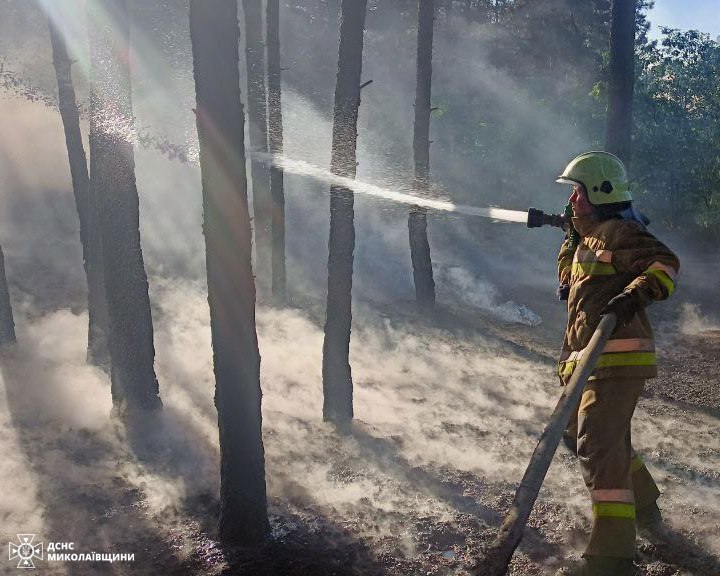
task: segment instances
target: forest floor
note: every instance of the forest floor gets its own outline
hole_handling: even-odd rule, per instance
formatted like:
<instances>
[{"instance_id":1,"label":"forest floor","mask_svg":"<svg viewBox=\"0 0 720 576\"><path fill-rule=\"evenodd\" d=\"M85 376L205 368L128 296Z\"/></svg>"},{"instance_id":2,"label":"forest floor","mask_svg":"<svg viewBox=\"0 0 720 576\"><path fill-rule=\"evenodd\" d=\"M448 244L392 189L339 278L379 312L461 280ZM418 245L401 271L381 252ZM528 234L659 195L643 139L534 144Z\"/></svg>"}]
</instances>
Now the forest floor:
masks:
<instances>
[{"instance_id":1,"label":"forest floor","mask_svg":"<svg viewBox=\"0 0 720 576\"><path fill-rule=\"evenodd\" d=\"M173 377L177 384L164 392L165 412L152 423L123 425L108 416L107 400L97 404L93 418L78 415L89 406L85 399L108 389L103 373L67 372L70 355L80 364L83 348L62 353L42 325L24 335L28 348L2 360L6 396L1 427L3 444L12 455L7 473L20 489L2 515L8 538L34 530L46 542L75 542L75 550L134 554L134 562L52 562L35 559L38 574L123 574L288 576L373 575L466 575L481 549L492 541L559 391L552 375L557 333L553 327L534 328L498 322L488 314L458 310L441 312L431 323L416 317L409 307L370 313L353 333L356 418L350 430L339 431L322 421L319 370L322 330L305 312L260 310L258 323L264 370L264 426L271 536L266 546L250 549L223 549L216 540L218 454L208 360L184 366L178 352L196 332L192 324L182 328L159 313L156 339L172 343L158 346L160 384ZM650 382L634 416L634 441L664 492L660 505L673 535L669 544L658 546L639 538L636 565L639 576L720 575L720 372L720 330L694 333L669 332L659 339L661 376ZM560 447L508 573L513 576L551 575L568 559L580 555L591 522L587 498L574 456ZM76 378L78 383L63 403L47 391ZM86 318L69 313L55 320L81 332ZM4 560L0 573L17 574L15 563ZM46 387L41 395L31 389L40 381ZM206 334L198 350L209 351Z\"/></svg>"}]
</instances>

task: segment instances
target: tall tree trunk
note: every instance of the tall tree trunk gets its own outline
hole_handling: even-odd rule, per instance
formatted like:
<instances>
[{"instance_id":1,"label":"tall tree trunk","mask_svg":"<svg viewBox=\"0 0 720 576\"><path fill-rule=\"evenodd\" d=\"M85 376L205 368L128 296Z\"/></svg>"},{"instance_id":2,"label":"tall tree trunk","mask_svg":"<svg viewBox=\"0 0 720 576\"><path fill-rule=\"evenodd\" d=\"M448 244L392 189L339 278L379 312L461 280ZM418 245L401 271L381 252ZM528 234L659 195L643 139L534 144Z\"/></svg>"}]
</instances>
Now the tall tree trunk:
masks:
<instances>
[{"instance_id":1,"label":"tall tree trunk","mask_svg":"<svg viewBox=\"0 0 720 576\"><path fill-rule=\"evenodd\" d=\"M349 349L351 325L351 298L354 245L355 241L354 220L354 198L351 190L333 185L330 192L330 220L327 305L323 354L323 386L324 398L323 413L324 419L346 424L353 418L351 369L349 362ZM354 179L356 170L357 123L360 100L360 84L362 67L363 33L367 0L342 0L340 30L338 69L335 94L331 160L331 173Z\"/></svg>"},{"instance_id":2,"label":"tall tree trunk","mask_svg":"<svg viewBox=\"0 0 720 576\"><path fill-rule=\"evenodd\" d=\"M418 30L415 110L413 148L415 178L414 187L420 193L427 193L429 189L429 154L430 142L429 137L431 106L432 51L434 11L433 0L419 0L418 15ZM417 304L423 308L432 308L435 303L435 287L427 231L427 217L425 209L415 206L410 211L408 223L410 245Z\"/></svg>"},{"instance_id":3,"label":"tall tree trunk","mask_svg":"<svg viewBox=\"0 0 720 576\"><path fill-rule=\"evenodd\" d=\"M101 229L104 277L108 310L113 405L120 412L160 408L159 389L154 369L153 330L147 280L143 261L139 229L139 202L136 184L132 139L134 134L129 63L129 19L126 0L95 0L88 3L88 24L90 33L91 73L90 161L92 193L96 195Z\"/></svg>"},{"instance_id":4,"label":"tall tree trunk","mask_svg":"<svg viewBox=\"0 0 720 576\"><path fill-rule=\"evenodd\" d=\"M606 146L607 150L617 155L628 165L631 159L632 109L634 86L634 55L635 33L635 16L636 4L635 0L613 0L611 10L610 55L609 88L609 96L606 139Z\"/></svg>"},{"instance_id":5,"label":"tall tree trunk","mask_svg":"<svg viewBox=\"0 0 720 576\"><path fill-rule=\"evenodd\" d=\"M4 254L0 246L0 348L8 347L16 343L16 336L14 326L14 321L4 263Z\"/></svg>"},{"instance_id":6,"label":"tall tree trunk","mask_svg":"<svg viewBox=\"0 0 720 576\"><path fill-rule=\"evenodd\" d=\"M266 17L267 39L268 99L268 120L270 153L274 156L283 154L283 125L281 101L281 74L279 10L279 0L267 0ZM272 203L272 293L274 304L283 304L286 298L285 235L285 205L282 169L273 163L270 172L270 183Z\"/></svg>"},{"instance_id":7,"label":"tall tree trunk","mask_svg":"<svg viewBox=\"0 0 720 576\"><path fill-rule=\"evenodd\" d=\"M268 144L265 79L265 62L262 32L262 0L243 0L243 8L245 24L246 65L247 73L249 137L251 156L250 160L252 185L255 235L256 267L255 271L259 294L262 299L271 290L272 276L272 200L270 194L270 175L267 158Z\"/></svg>"},{"instance_id":8,"label":"tall tree trunk","mask_svg":"<svg viewBox=\"0 0 720 576\"><path fill-rule=\"evenodd\" d=\"M244 139L244 121L240 96L238 65L239 32L236 0L190 0L190 25L197 106L196 117L200 148L208 293L216 386L215 402L218 413L221 457L221 480L219 534L224 542L251 545L263 542L269 531L267 511L261 407L260 362L255 319L255 289L251 259L252 243L247 191Z\"/></svg>"},{"instance_id":9,"label":"tall tree trunk","mask_svg":"<svg viewBox=\"0 0 720 576\"><path fill-rule=\"evenodd\" d=\"M99 225L96 199L90 187L86 156L81 134L78 109L71 71L72 62L69 57L63 32L50 18L49 24L54 66L58 85L59 107L64 129L75 201L79 219L80 238L88 289L88 314L89 318L87 360L91 363L108 369L110 365L110 355L108 345L108 315L102 266L102 248L101 231Z\"/></svg>"}]
</instances>

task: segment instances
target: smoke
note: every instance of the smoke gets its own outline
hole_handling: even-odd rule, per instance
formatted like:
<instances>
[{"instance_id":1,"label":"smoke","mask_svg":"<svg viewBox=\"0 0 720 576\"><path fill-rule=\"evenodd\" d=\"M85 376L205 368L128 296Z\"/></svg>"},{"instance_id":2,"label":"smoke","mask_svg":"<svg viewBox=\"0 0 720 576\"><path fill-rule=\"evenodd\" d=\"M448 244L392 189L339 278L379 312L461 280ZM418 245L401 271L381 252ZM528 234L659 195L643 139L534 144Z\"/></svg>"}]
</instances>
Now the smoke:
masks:
<instances>
[{"instance_id":1,"label":"smoke","mask_svg":"<svg viewBox=\"0 0 720 576\"><path fill-rule=\"evenodd\" d=\"M262 364L264 433L270 498L319 511L333 510L350 518L354 513L374 511L372 526L360 522L357 531L374 537L406 530L417 515L434 515L441 521L453 518L459 504L439 490L445 478L469 473L484 479L487 484L503 484L508 476L519 477L532 449L539 424L549 414L556 390L551 366L512 356L499 355L495 343L479 338L457 339L440 330L427 329L390 316L369 318L355 327L350 351L355 389L356 430L348 436L338 436L333 427L321 421L322 403L321 359L323 335L321 328L301 311L259 310L258 327ZM164 288L163 302L180 303L183 310L202 309L202 314L190 313L179 332L186 335L207 332L203 293L175 285ZM162 392L168 404L176 386ZM176 338L175 354L183 358L183 350ZM185 342L194 350L199 349L194 339ZM197 411L205 414L205 403L200 403ZM159 364L164 352L158 351Z\"/></svg>"},{"instance_id":2,"label":"smoke","mask_svg":"<svg viewBox=\"0 0 720 576\"><path fill-rule=\"evenodd\" d=\"M360 507L384 512L389 517L358 528L360 533L393 533L400 514L423 514L443 520L452 518L454 508L446 500L433 501L431 477L417 479L419 468L437 469L439 486L442 468L488 475L499 482L506 473L519 474L533 442L528 430L519 436L524 444L522 455L497 466L496 432L507 440L513 427L526 428L525 421L550 408L541 378L542 366L527 364L536 381L512 361L498 363L489 347L478 356L472 344L442 337L441 332L418 335L417 330L385 317L378 326L358 327L352 350L356 387L357 434L340 438L331 426L320 421L322 330L300 311L261 310L258 316L264 388L264 412L268 486L271 501L286 502L321 513L351 514ZM9 467L20 474L11 480L28 486L27 505L11 504L10 526L26 526L38 504L32 497L33 478L39 477L43 492L56 490L56 498L44 499L45 526L32 526L39 533L58 533L60 512L66 514L74 496L83 501L82 487L93 486L92 495L107 494L100 502L90 501L87 512L73 510L74 526L65 537L89 544L95 542L89 529L79 530L82 515L107 515L110 520L144 511L143 517L161 514L170 527L183 522L183 503L199 495L217 493L217 420L214 409L209 322L204 286L152 277L158 374L164 406L163 414L144 429L141 443L111 421L109 381L104 373L85 364L87 316L61 310L33 319L20 310L17 316L20 348L16 356L3 363L3 382L12 400L9 410L14 422L4 421L1 433L12 440L13 426L24 436L18 456L31 447L32 467L20 459ZM134 495L124 509L117 509L118 486ZM497 397L509 396L508 407L497 414ZM127 526L111 524L120 539ZM491 452L478 451L477 442L484 443ZM415 478L410 488L404 480Z\"/></svg>"},{"instance_id":3,"label":"smoke","mask_svg":"<svg viewBox=\"0 0 720 576\"><path fill-rule=\"evenodd\" d=\"M141 235L146 268L149 272L162 276L201 280L205 275L205 248L202 233L202 192L198 166L169 161L160 153L154 150L146 150L136 154L136 174L141 208Z\"/></svg>"},{"instance_id":4,"label":"smoke","mask_svg":"<svg viewBox=\"0 0 720 576\"><path fill-rule=\"evenodd\" d=\"M703 332L714 331L720 330L720 323L716 318L703 314L699 304L684 303L680 307L680 316L678 321L680 333L696 335Z\"/></svg>"},{"instance_id":5,"label":"smoke","mask_svg":"<svg viewBox=\"0 0 720 576\"><path fill-rule=\"evenodd\" d=\"M356 423L346 436L322 421L322 326L329 220L328 187L289 173L285 178L289 290L294 304L309 310L258 309L268 493L278 535L294 528L277 519L290 512L304 519L330 518L398 561L439 560L433 554L453 552L459 558L488 537L510 499L559 393L551 357L562 333L562 308L554 300L556 231L429 214L429 231L439 302L462 316L441 327L403 308L414 297L406 228L407 207L357 196L352 355ZM155 332L156 366L164 409L142 432L124 429L112 419L108 376L85 364L86 329L84 276L61 123L55 109L9 97L2 99L0 230L20 340L17 355L2 362L0 434L8 459L0 474L0 517L10 533L16 530L141 553L139 542L153 551L173 546L180 558L195 554L198 539L212 533L219 476L219 457L205 273L199 169L138 146L136 152L143 251L149 278ZM556 113L529 102L517 82L498 71L484 55L490 39L484 29L457 20L450 33L438 35L435 104L442 108L433 119L432 173L439 195L478 206L558 208L564 198L552 178L567 157L588 142ZM635 420L634 440L665 492L661 505L671 526L696 535L706 549L718 554L715 526L719 523L717 417L652 398L641 401ZM413 58L385 57L414 52L415 35L393 29L373 35L371 19L364 79L375 81L362 92L357 177L379 185L407 189L412 128ZM301 7L288 7L283 21L284 61L288 62L283 95L286 155L325 167L329 166L332 104L337 49L336 20L323 24L301 16ZM170 4L134 3L137 55L148 55L145 68L135 69L135 107L139 125L190 148L194 147L193 88L183 11ZM550 470L533 517L526 550L561 558L591 523L589 500L574 458L561 448ZM505 107L511 137L527 143L498 158L493 172L478 167L443 120L450 94L486 93ZM3 44L3 57L23 63L22 72L52 89L45 27L21 21L31 35L21 45ZM680 307L683 333L715 329L716 321L691 304ZM18 20L0 18L4 30ZM152 75L168 89L156 91ZM155 39L155 27L170 32Z\"/></svg>"},{"instance_id":6,"label":"smoke","mask_svg":"<svg viewBox=\"0 0 720 576\"><path fill-rule=\"evenodd\" d=\"M720 474L720 452L717 448L717 416L705 414L698 410L688 416L676 407L656 400L642 400L634 418L633 442L653 474L663 494L659 501L666 523L675 531L681 530L697 541L703 549L720 558L720 550L716 535L710 527L717 524L720 513Z\"/></svg>"},{"instance_id":7,"label":"smoke","mask_svg":"<svg viewBox=\"0 0 720 576\"><path fill-rule=\"evenodd\" d=\"M466 270L452 266L440 277L440 281L447 283L448 291L457 295L458 300L468 305L493 312L499 318L505 321L518 323L533 326L540 324L542 320L538 315L525 305L519 305L511 301L499 302L498 290L490 283L480 278L475 277Z\"/></svg>"},{"instance_id":8,"label":"smoke","mask_svg":"<svg viewBox=\"0 0 720 576\"><path fill-rule=\"evenodd\" d=\"M415 534L415 525L423 518L453 526L468 512L487 522L497 522L502 503L519 479L558 394L552 362L522 356L500 342L474 334L455 335L401 316L369 316L355 327L351 350L355 393L356 426L349 436L338 435L332 426L322 422L321 328L302 311L258 310L258 331L262 357L263 409L268 491L272 505L341 518L355 533L371 542L390 541L405 554L418 558L426 552ZM122 540L135 529L125 525L129 515L150 523L162 518L161 534L168 539L188 518L187 502L217 492L218 458L208 311L203 285L151 277L156 331L157 367L165 413L148 428L149 437L139 444L111 422L108 376L84 364L86 316L62 310L34 319L19 313L21 351L3 367L3 382L13 400L0 432L16 449L8 468L17 474L5 481L25 487L4 505L9 526L26 526L42 516L46 525L31 524L39 533L58 532L59 514L72 507L71 496L89 507L86 513L73 510L73 526L66 528L65 537L89 545L96 541L88 528L80 530L81 518L91 526L105 514L106 538ZM710 528L720 516L716 487L720 453L712 448L717 418L698 414L678 420L674 407L654 399L642 401L635 419L634 441L666 494L661 504L672 527L692 531L712 550L712 535L686 521L688 510ZM536 513L555 517L552 527L530 520L546 539L568 538L589 527L589 503L574 459L561 448L543 488ZM56 499L38 498L37 478L44 494L50 488L60 491ZM696 454L686 448L699 444L708 447ZM30 465L23 456L31 445Z\"/></svg>"},{"instance_id":9,"label":"smoke","mask_svg":"<svg viewBox=\"0 0 720 576\"><path fill-rule=\"evenodd\" d=\"M139 133L161 147L163 133L192 150L195 145L194 120L190 111L194 101L188 35L181 8L170 3L165 12L147 5L133 5L131 12L134 29L134 104ZM380 66L374 55L387 51L388 38L398 38L397 51L414 53L414 35L376 34L369 33L366 51L366 73L376 81L364 91L361 109L358 178L403 190L410 180L407 165L411 132L414 76L409 69ZM166 275L202 277L202 238L195 233L201 225L198 169L163 164L159 170L157 154L137 154L138 179L143 217L141 228L148 270ZM310 69L305 61L294 57L307 48L307 21L300 18L283 18L284 36L283 49L291 65L286 74L284 104L286 153L290 158L310 161L324 167L329 163L331 108L319 95L331 92L336 74L320 75L335 67L335 50L317 51ZM406 236L406 208L358 199L356 224L358 229L355 287L359 297L375 300L391 298L411 299L413 293ZM327 201L318 203L316 198L326 199L327 187L287 177L288 233L298 229L302 233L288 240L298 289L297 298L307 293L320 298L326 289L317 280L323 277L326 258ZM465 248L478 241L475 231L486 225L474 221L431 215L429 225L431 247L438 274L446 266L460 266L479 276L481 254ZM450 151L440 146L432 154L439 171L435 186L441 194L454 200L466 198L473 204L497 204L497 197L467 194L475 185L455 177L474 174L466 161L447 172L441 168ZM448 76L437 83L452 90L485 90L484 86L465 86L467 74L454 74L456 68L475 65L475 58L449 65ZM489 82L501 102L522 99L516 86L507 85L506 91L514 96L508 99L499 82ZM298 95L291 87L297 83L314 85L309 98ZM329 20L327 34L316 42L336 45L336 40L331 41L336 22ZM527 248L519 254L508 251L507 255L536 265ZM468 46L437 47L438 58L449 51L463 52ZM508 288L504 274L492 279L502 292ZM473 29L472 39L487 41L485 32ZM532 121L542 121L543 116L533 109ZM494 232L500 244L508 231ZM441 184L446 173L451 173L446 190ZM494 175L483 174L484 182L492 181ZM514 272L513 284L524 281ZM38 30L37 43L47 40ZM158 38L156 31L160 28L167 31ZM537 277L528 269L527 279ZM407 134L404 145L398 135ZM549 237L535 232L536 239ZM532 246L549 246L545 241ZM439 131L443 122L434 122ZM557 150L556 145L542 148ZM508 118L516 114L508 109ZM512 240L505 245L518 246ZM557 123L554 116L547 123ZM569 140L560 133L558 139Z\"/></svg>"},{"instance_id":10,"label":"smoke","mask_svg":"<svg viewBox=\"0 0 720 576\"><path fill-rule=\"evenodd\" d=\"M37 494L37 481L20 440L18 431L13 425L7 399L5 378L2 377L2 390L0 394L0 440L5 451L4 463L0 471L0 484L6 497L0 498L0 516L3 526L11 527L18 526L27 526L27 532L41 532L44 510Z\"/></svg>"},{"instance_id":11,"label":"smoke","mask_svg":"<svg viewBox=\"0 0 720 576\"><path fill-rule=\"evenodd\" d=\"M36 310L49 310L70 306L77 310L84 305L84 276L79 238L79 225L71 190L69 169L59 115L49 108L23 100L8 100L1 105L7 116L0 145L0 169L5 176L0 197L0 240L5 256L5 265L11 292L20 302L26 301Z\"/></svg>"}]
</instances>

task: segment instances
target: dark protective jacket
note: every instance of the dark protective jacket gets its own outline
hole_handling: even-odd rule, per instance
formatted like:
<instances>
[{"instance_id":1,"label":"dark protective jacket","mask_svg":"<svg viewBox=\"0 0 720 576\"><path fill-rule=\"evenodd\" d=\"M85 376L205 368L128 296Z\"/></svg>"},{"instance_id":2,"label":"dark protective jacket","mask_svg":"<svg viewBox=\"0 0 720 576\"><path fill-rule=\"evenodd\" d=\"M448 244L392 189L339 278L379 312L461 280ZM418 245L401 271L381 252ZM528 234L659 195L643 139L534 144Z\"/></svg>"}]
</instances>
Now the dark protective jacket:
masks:
<instances>
[{"instance_id":1,"label":"dark protective jacket","mask_svg":"<svg viewBox=\"0 0 720 576\"><path fill-rule=\"evenodd\" d=\"M673 252L636 221L616 219L600 221L593 216L573 217L573 225L582 238L576 249L571 249L569 239L562 245L558 258L558 272L560 283L571 285L568 300L568 322L559 364L559 373L562 380L567 382L600 320L600 313L612 297L624 292L634 295L643 308L651 302L669 297L675 291L675 279L679 269L679 260ZM606 344L590 380L609 378L651 378L657 375L656 359L652 328L645 312L642 308L628 324L617 327Z\"/></svg>"}]
</instances>

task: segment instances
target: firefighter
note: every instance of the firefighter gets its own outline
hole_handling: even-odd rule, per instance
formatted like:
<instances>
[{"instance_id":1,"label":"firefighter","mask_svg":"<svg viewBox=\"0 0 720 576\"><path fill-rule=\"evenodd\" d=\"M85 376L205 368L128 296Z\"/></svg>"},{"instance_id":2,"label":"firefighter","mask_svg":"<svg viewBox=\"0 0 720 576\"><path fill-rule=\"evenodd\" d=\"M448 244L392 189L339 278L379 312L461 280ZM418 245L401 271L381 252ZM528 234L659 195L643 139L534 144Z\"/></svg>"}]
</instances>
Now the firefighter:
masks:
<instances>
[{"instance_id":1,"label":"firefighter","mask_svg":"<svg viewBox=\"0 0 720 576\"><path fill-rule=\"evenodd\" d=\"M635 551L636 526L652 534L662 533L661 514L656 502L660 493L652 477L631 444L631 417L646 380L657 376L656 359L652 330L645 309L651 302L667 298L674 293L679 261L675 254L646 229L647 220L633 208L626 170L619 158L607 152L587 152L572 159L557 182L573 185L570 201L574 215L558 257L558 273L561 286L567 286L568 322L559 364L560 379L566 384L603 314L613 311L617 318L617 325L584 389L580 404L565 433L566 444L576 453L592 501L593 527L581 564L561 569L557 575L608 576L632 576Z\"/></svg>"}]
</instances>

